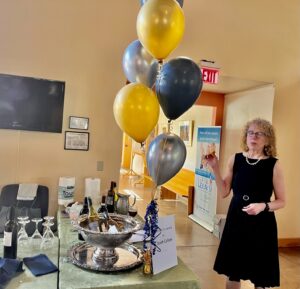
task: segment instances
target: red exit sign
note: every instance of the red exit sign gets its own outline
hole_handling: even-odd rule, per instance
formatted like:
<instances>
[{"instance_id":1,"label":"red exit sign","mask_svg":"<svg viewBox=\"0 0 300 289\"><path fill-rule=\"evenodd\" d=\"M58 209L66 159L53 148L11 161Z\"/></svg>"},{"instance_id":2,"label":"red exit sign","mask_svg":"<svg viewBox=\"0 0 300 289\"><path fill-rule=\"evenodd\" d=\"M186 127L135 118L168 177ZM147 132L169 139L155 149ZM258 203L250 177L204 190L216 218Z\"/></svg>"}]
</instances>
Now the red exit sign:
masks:
<instances>
[{"instance_id":1,"label":"red exit sign","mask_svg":"<svg viewBox=\"0 0 300 289\"><path fill-rule=\"evenodd\" d=\"M219 69L217 68L215 68L203 66L201 67L202 77L203 82L213 84L217 84L219 79Z\"/></svg>"}]
</instances>

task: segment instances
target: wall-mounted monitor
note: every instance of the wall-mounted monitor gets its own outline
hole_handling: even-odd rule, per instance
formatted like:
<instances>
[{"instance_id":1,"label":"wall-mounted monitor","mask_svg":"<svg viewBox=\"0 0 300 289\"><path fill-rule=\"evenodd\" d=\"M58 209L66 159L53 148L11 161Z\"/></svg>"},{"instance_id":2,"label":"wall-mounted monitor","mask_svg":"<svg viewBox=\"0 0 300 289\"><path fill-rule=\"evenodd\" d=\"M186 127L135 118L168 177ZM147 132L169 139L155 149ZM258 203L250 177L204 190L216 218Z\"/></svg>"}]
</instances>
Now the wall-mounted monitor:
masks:
<instances>
[{"instance_id":1,"label":"wall-mounted monitor","mask_svg":"<svg viewBox=\"0 0 300 289\"><path fill-rule=\"evenodd\" d=\"M51 80L29 77L4 74L0 74L0 129L9 129L22 130L37 131L61 133L62 129L64 101L65 82L61 81Z\"/></svg>"}]
</instances>

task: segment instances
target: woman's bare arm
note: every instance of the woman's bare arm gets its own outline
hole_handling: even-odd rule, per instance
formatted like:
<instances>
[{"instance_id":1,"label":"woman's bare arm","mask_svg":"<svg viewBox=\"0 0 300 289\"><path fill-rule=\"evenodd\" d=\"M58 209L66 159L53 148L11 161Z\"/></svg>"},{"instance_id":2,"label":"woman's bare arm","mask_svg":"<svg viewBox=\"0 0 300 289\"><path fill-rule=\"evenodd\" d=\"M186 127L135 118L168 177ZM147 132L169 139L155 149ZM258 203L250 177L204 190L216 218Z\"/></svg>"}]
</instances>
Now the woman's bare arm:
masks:
<instances>
[{"instance_id":1,"label":"woman's bare arm","mask_svg":"<svg viewBox=\"0 0 300 289\"><path fill-rule=\"evenodd\" d=\"M233 167L235 155L233 155L229 158L224 178L221 175L219 166L219 162L216 156L214 155L210 155L206 157L208 165L211 167L215 176L217 188L218 188L218 192L222 198L223 198L227 197L230 193L233 174Z\"/></svg>"}]
</instances>

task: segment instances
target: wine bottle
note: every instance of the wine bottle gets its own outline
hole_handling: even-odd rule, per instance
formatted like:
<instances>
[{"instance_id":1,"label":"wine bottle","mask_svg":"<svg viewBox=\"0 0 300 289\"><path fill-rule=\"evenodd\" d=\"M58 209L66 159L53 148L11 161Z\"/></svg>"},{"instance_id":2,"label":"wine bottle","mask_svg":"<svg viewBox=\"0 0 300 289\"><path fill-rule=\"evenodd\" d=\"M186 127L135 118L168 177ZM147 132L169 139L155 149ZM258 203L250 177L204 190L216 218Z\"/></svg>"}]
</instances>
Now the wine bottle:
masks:
<instances>
[{"instance_id":1,"label":"wine bottle","mask_svg":"<svg viewBox=\"0 0 300 289\"><path fill-rule=\"evenodd\" d=\"M9 220L6 222L4 230L4 241L3 239L4 250L3 257L5 258L16 259L17 255L17 223L15 220L15 208L11 207L10 211Z\"/></svg>"},{"instance_id":2,"label":"wine bottle","mask_svg":"<svg viewBox=\"0 0 300 289\"><path fill-rule=\"evenodd\" d=\"M90 230L97 231L99 231L99 217L92 204L92 202L91 198L88 198L88 210L89 208L88 219L89 223L88 225Z\"/></svg>"},{"instance_id":3,"label":"wine bottle","mask_svg":"<svg viewBox=\"0 0 300 289\"><path fill-rule=\"evenodd\" d=\"M87 216L89 212L88 203L88 198L86 197L85 196L84 201L83 208L81 210L79 214L80 215L87 214ZM79 231L78 235L78 239L82 241L84 241L84 239Z\"/></svg>"},{"instance_id":4,"label":"wine bottle","mask_svg":"<svg viewBox=\"0 0 300 289\"><path fill-rule=\"evenodd\" d=\"M107 212L106 201L106 196L102 196L102 198L100 206L98 210L98 213L105 213Z\"/></svg>"},{"instance_id":5,"label":"wine bottle","mask_svg":"<svg viewBox=\"0 0 300 289\"><path fill-rule=\"evenodd\" d=\"M100 232L107 232L109 228L109 224L108 222L110 218L108 212L106 204L106 196L102 196L102 199L101 204L98 210L98 213L101 214L101 218L99 222L99 226Z\"/></svg>"},{"instance_id":6,"label":"wine bottle","mask_svg":"<svg viewBox=\"0 0 300 289\"><path fill-rule=\"evenodd\" d=\"M115 194L116 182L112 181L111 180L111 185L109 190L108 191L106 199L106 203L107 209L109 213L113 213L114 211L115 203L114 205L115 201Z\"/></svg>"},{"instance_id":7,"label":"wine bottle","mask_svg":"<svg viewBox=\"0 0 300 289\"><path fill-rule=\"evenodd\" d=\"M114 190L113 188L114 194L114 212L116 212L116 204L118 199L117 188L117 183L115 182L113 182L113 184Z\"/></svg>"}]
</instances>

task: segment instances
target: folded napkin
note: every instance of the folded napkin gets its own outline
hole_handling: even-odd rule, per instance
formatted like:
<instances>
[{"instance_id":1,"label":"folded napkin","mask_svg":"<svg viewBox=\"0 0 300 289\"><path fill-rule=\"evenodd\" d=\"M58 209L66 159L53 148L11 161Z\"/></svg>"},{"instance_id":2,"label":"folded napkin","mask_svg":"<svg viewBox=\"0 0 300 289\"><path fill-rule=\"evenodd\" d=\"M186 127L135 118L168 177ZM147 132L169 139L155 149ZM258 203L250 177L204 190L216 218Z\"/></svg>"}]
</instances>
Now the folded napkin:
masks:
<instances>
[{"instance_id":1,"label":"folded napkin","mask_svg":"<svg viewBox=\"0 0 300 289\"><path fill-rule=\"evenodd\" d=\"M19 260L16 259L0 258L0 288L4 288L5 284L19 272L23 272L23 270L22 266L23 262Z\"/></svg>"},{"instance_id":2,"label":"folded napkin","mask_svg":"<svg viewBox=\"0 0 300 289\"><path fill-rule=\"evenodd\" d=\"M51 273L58 271L58 270L57 266L53 264L49 258L46 255L42 254L38 254L40 255L35 255L37 256L23 258L23 260L24 264L28 267L32 274L36 276L39 276Z\"/></svg>"},{"instance_id":3,"label":"folded napkin","mask_svg":"<svg viewBox=\"0 0 300 289\"><path fill-rule=\"evenodd\" d=\"M17 200L34 200L34 199L36 196L37 192L38 184L19 184L19 186L17 196Z\"/></svg>"}]
</instances>

